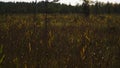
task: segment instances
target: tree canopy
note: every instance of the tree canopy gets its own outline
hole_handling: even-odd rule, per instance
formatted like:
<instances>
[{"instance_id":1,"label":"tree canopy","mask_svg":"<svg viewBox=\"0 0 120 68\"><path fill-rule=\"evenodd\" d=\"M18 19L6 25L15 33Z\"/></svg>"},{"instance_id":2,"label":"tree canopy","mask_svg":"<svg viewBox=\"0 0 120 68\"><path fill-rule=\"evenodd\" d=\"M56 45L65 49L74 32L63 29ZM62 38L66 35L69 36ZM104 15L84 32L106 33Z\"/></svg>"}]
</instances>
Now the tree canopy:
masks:
<instances>
[{"instance_id":1,"label":"tree canopy","mask_svg":"<svg viewBox=\"0 0 120 68\"><path fill-rule=\"evenodd\" d=\"M82 3L84 4L80 5L73 6L69 4L69 5L57 3L54 3L58 1L58 0L53 1L55 2L48 2L47 12L50 13L85 13L90 14L88 13L95 14L119 14L120 12L120 4L115 4L107 2L109 3L96 2L95 4L90 5L88 4L88 0L83 0L87 3ZM45 3L43 0L42 2L38 2L35 6L35 2L28 3L26 2L0 2L0 14L9 13L9 14L12 13L34 13L36 8L37 10L37 12L40 13L45 13ZM34 7L37 6L37 8Z\"/></svg>"}]
</instances>

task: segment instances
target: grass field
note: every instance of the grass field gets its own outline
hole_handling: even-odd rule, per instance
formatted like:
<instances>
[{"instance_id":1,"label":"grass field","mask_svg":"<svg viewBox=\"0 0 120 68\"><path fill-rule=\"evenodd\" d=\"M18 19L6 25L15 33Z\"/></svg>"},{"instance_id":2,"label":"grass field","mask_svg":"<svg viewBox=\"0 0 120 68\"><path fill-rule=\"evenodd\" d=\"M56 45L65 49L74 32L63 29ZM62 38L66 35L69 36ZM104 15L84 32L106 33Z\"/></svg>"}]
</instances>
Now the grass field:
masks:
<instances>
[{"instance_id":1,"label":"grass field","mask_svg":"<svg viewBox=\"0 0 120 68\"><path fill-rule=\"evenodd\" d=\"M0 68L120 68L120 16L118 15L92 15L88 18L83 17L82 15L74 14L52 14L48 15L47 22L47 27L46 29L44 21L45 23L44 15L42 14L37 15L37 19L31 14L24 15L20 14L18 15L14 14L12 15L0 15L0 47L1 45L0 52Z\"/></svg>"}]
</instances>

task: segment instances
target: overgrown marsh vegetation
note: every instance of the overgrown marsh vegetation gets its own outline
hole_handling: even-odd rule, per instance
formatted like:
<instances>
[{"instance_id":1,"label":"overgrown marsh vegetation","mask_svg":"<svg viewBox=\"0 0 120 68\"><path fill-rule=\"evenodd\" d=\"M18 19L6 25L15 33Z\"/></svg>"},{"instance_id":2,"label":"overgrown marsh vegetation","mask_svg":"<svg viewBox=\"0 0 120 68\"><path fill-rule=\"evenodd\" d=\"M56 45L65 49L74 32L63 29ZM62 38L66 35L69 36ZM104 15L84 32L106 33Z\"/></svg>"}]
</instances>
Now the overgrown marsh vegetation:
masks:
<instances>
[{"instance_id":1,"label":"overgrown marsh vegetation","mask_svg":"<svg viewBox=\"0 0 120 68\"><path fill-rule=\"evenodd\" d=\"M2 62L0 62L0 67L3 68L120 68L120 16L118 15L92 15L88 18L83 17L82 15L74 14L49 14L48 17L47 26L47 30L45 33L44 22L45 22L44 15L42 14L37 15L37 17L36 22L33 15L31 14L24 15L16 14L18 15L14 14L12 15L0 15L0 44L2 51L0 54L0 59ZM5 58L1 59L2 55Z\"/></svg>"}]
</instances>

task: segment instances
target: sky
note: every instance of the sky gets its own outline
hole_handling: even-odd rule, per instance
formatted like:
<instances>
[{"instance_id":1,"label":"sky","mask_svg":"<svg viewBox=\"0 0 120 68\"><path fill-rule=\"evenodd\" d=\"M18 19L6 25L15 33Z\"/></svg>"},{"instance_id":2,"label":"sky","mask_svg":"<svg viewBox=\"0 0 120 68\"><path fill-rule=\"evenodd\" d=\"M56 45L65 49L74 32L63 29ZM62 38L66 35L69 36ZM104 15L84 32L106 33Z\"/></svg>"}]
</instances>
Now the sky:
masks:
<instances>
[{"instance_id":1,"label":"sky","mask_svg":"<svg viewBox=\"0 0 120 68\"><path fill-rule=\"evenodd\" d=\"M57 3L61 3L68 4L75 5L79 3L82 3L82 0L61 0ZM33 2L35 0L0 0L1 1L8 2L12 1L10 2ZM109 1L109 2L116 3L120 3L120 0L90 0L92 1L96 1L105 2L105 3ZM40 1L46 1L44 0L37 0ZM48 0L51 1L53 0Z\"/></svg>"}]
</instances>

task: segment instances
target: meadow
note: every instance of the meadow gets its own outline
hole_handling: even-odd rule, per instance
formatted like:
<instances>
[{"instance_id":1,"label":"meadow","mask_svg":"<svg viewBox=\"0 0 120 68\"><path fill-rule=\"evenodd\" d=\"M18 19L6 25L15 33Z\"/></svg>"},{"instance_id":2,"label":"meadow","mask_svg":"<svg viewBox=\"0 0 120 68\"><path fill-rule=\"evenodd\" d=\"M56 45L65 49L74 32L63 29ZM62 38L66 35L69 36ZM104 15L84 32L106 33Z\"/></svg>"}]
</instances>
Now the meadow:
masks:
<instances>
[{"instance_id":1,"label":"meadow","mask_svg":"<svg viewBox=\"0 0 120 68\"><path fill-rule=\"evenodd\" d=\"M12 14L10 15L0 15L0 68L120 68L120 16L118 15L92 15L91 14L89 18L84 17L83 15L77 14L48 14L47 19L47 21L45 19L44 14L38 14L35 19L34 15L30 14ZM47 25L46 24L45 22L47 22Z\"/></svg>"}]
</instances>

